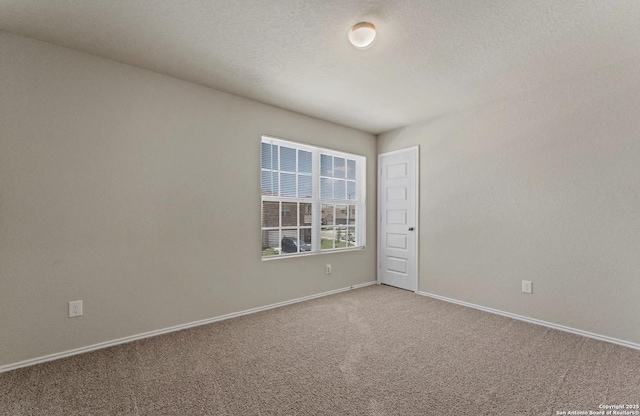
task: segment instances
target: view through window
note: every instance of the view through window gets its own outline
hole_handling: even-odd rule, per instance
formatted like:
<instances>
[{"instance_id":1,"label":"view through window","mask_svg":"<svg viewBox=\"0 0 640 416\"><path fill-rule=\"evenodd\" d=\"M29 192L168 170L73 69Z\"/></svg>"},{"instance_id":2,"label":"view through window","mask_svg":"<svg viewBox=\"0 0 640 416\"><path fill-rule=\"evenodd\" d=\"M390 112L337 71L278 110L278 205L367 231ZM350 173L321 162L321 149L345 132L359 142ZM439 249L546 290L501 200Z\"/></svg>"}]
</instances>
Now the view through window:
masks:
<instances>
[{"instance_id":1,"label":"view through window","mask_svg":"<svg viewBox=\"0 0 640 416\"><path fill-rule=\"evenodd\" d=\"M364 201L365 193L365 157L263 136L261 154L262 254L263 258L276 256L319 253L325 251L364 247L365 219Z\"/></svg>"}]
</instances>

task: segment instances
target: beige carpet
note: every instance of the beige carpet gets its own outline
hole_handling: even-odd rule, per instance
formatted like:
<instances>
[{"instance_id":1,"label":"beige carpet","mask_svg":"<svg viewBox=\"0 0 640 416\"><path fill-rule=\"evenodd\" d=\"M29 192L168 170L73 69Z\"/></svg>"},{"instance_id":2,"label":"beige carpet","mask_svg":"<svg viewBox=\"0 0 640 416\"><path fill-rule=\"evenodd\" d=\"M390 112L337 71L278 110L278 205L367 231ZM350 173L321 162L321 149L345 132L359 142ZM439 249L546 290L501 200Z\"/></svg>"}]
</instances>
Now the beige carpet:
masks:
<instances>
[{"instance_id":1,"label":"beige carpet","mask_svg":"<svg viewBox=\"0 0 640 416\"><path fill-rule=\"evenodd\" d=\"M0 374L0 414L11 415L472 415L556 415L563 411L598 411L599 406L640 402L640 351L573 335L412 294L402 290L381 286L373 286L298 304Z\"/></svg>"}]
</instances>

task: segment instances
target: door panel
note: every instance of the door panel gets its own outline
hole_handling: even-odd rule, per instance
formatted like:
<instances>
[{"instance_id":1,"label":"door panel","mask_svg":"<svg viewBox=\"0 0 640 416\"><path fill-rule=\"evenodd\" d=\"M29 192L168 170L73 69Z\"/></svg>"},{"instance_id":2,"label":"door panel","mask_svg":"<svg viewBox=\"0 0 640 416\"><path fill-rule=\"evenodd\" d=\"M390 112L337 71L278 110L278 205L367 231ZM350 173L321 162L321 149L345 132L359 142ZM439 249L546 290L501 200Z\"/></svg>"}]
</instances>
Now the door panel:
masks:
<instances>
[{"instance_id":1,"label":"door panel","mask_svg":"<svg viewBox=\"0 0 640 416\"><path fill-rule=\"evenodd\" d=\"M414 147L400 151L392 152L379 155L379 184L378 188L379 232L378 246L379 268L379 282L405 289L417 291L417 224L418 214L417 210L418 192L418 148Z\"/></svg>"}]
</instances>

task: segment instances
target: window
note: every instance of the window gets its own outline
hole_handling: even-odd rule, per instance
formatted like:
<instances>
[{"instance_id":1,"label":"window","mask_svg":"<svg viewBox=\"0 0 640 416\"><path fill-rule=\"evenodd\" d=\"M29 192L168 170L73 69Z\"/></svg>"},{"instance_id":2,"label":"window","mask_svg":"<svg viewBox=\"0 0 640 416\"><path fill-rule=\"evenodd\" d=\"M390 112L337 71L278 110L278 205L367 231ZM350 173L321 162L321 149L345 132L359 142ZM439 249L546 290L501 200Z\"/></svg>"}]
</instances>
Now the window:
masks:
<instances>
[{"instance_id":1,"label":"window","mask_svg":"<svg viewBox=\"0 0 640 416\"><path fill-rule=\"evenodd\" d=\"M262 258L290 255L308 254L364 247L365 235L365 157L315 147L263 136L262 140L261 163Z\"/></svg>"}]
</instances>

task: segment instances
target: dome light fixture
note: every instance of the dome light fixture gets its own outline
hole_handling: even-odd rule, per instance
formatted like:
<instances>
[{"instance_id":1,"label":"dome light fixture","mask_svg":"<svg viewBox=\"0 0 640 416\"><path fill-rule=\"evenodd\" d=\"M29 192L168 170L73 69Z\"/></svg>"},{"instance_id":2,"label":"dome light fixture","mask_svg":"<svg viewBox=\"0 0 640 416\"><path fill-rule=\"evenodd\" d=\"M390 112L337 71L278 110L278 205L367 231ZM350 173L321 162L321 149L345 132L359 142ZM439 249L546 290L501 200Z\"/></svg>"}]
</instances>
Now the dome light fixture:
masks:
<instances>
[{"instance_id":1,"label":"dome light fixture","mask_svg":"<svg viewBox=\"0 0 640 416\"><path fill-rule=\"evenodd\" d=\"M372 23L366 22L360 22L353 26L350 30L348 36L349 40L353 46L359 49L365 49L371 46L374 41L376 37L376 31L375 27Z\"/></svg>"}]
</instances>

